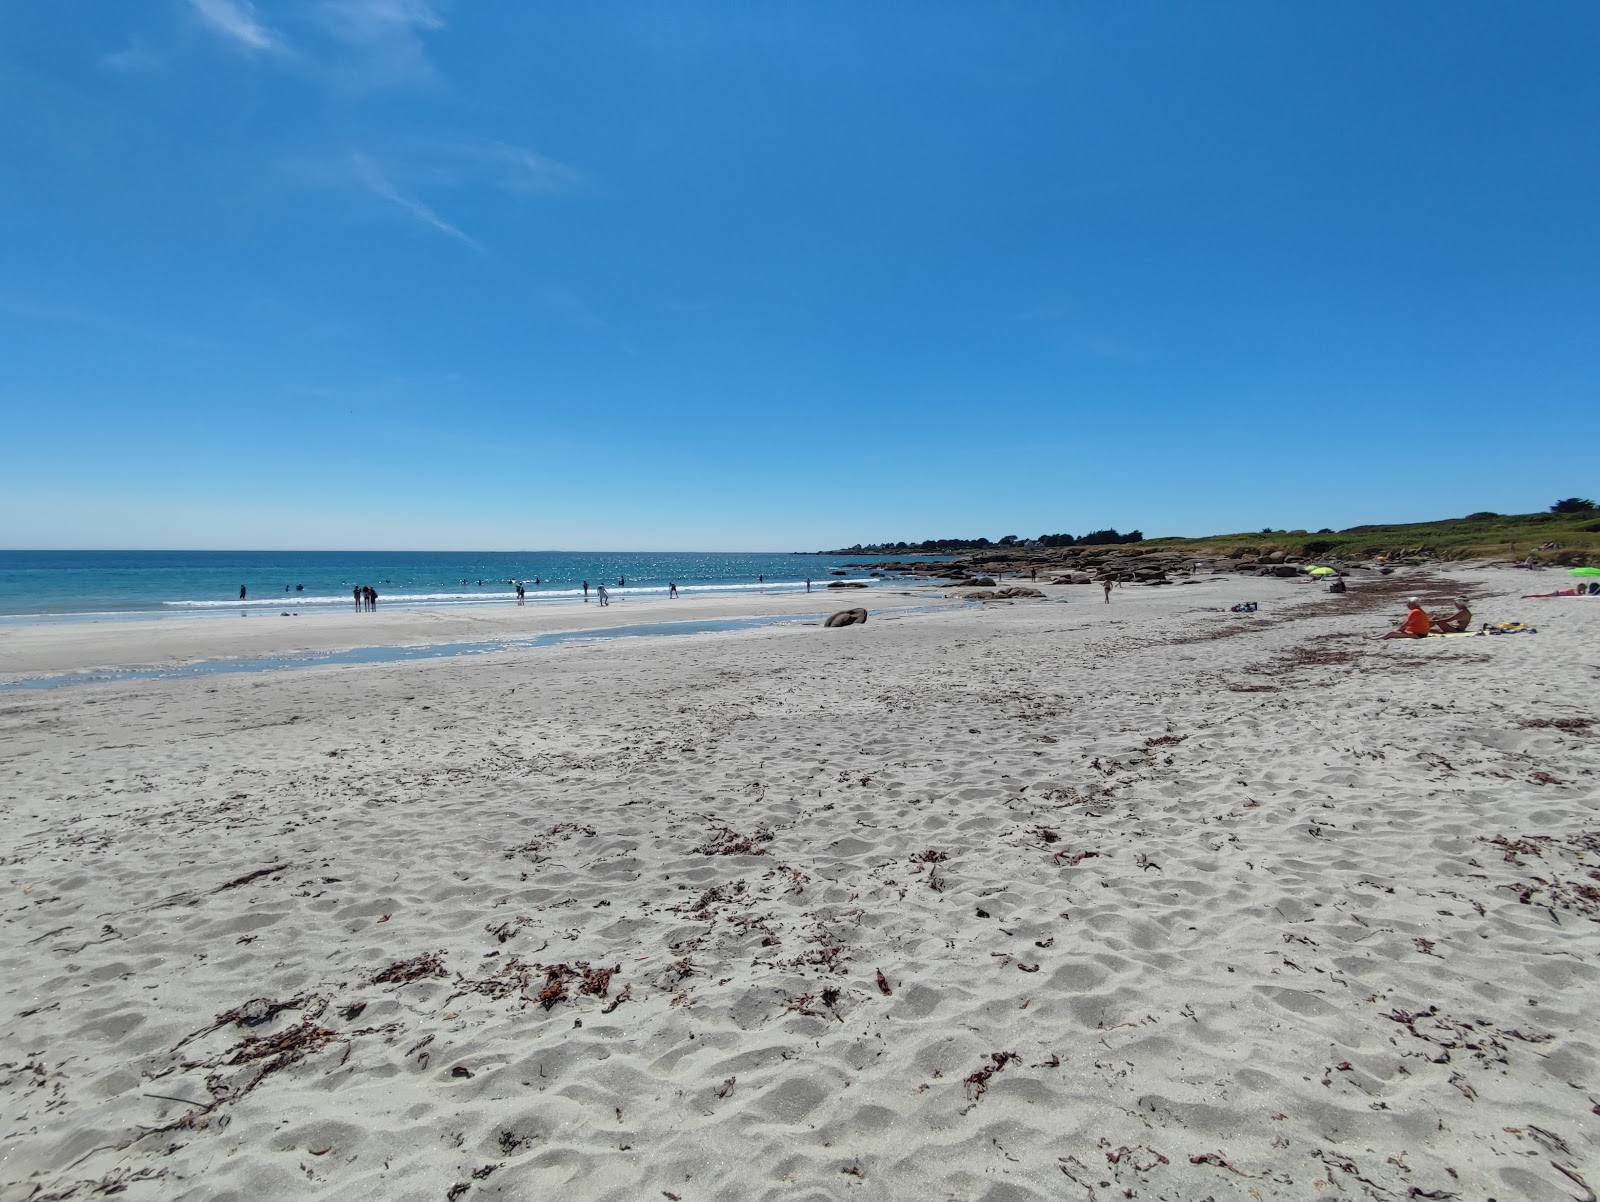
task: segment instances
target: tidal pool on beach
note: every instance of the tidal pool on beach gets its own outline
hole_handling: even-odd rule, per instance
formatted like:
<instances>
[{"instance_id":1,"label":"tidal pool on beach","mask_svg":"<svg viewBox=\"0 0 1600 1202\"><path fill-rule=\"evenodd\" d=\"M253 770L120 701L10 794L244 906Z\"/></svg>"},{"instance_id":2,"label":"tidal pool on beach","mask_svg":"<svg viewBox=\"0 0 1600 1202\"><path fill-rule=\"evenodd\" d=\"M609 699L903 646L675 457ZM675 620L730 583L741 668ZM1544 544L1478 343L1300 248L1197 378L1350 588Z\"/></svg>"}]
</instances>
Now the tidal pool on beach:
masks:
<instances>
[{"instance_id":1,"label":"tidal pool on beach","mask_svg":"<svg viewBox=\"0 0 1600 1202\"><path fill-rule=\"evenodd\" d=\"M363 646L343 650L286 655L216 659L163 667L79 671L49 675L19 676L0 681L0 692L53 689L78 685L127 681L177 679L187 677L255 673L321 666L392 663L447 658L549 647L571 642L595 642L626 638L667 637L741 631L777 625L819 623L827 617L826 612L688 621L646 623L594 629L547 632L530 636L403 646ZM894 615L934 612L938 607L901 607Z\"/></svg>"}]
</instances>

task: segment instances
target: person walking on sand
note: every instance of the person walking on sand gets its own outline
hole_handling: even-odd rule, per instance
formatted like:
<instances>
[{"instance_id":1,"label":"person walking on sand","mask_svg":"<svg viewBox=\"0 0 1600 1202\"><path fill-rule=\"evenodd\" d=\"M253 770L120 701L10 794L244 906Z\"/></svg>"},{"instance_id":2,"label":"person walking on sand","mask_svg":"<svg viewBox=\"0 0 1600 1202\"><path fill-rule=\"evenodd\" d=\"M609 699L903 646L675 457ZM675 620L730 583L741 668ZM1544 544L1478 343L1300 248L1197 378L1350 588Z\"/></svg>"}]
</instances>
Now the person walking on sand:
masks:
<instances>
[{"instance_id":1,"label":"person walking on sand","mask_svg":"<svg viewBox=\"0 0 1600 1202\"><path fill-rule=\"evenodd\" d=\"M606 586L602 584L597 585L597 592L598 602L600 606L604 607L609 605L609 595Z\"/></svg>"},{"instance_id":2,"label":"person walking on sand","mask_svg":"<svg viewBox=\"0 0 1600 1202\"><path fill-rule=\"evenodd\" d=\"M587 580L584 580L582 585L584 602L587 603L589 599L589 584Z\"/></svg>"},{"instance_id":3,"label":"person walking on sand","mask_svg":"<svg viewBox=\"0 0 1600 1202\"><path fill-rule=\"evenodd\" d=\"M1402 638L1426 638L1432 626L1432 619L1422 607L1419 599L1412 597L1407 600L1408 611L1404 620L1395 628L1385 633L1367 637L1380 640Z\"/></svg>"},{"instance_id":4,"label":"person walking on sand","mask_svg":"<svg viewBox=\"0 0 1600 1202\"><path fill-rule=\"evenodd\" d=\"M669 581L669 599L675 599L678 595L678 588L674 582Z\"/></svg>"},{"instance_id":5,"label":"person walking on sand","mask_svg":"<svg viewBox=\"0 0 1600 1202\"><path fill-rule=\"evenodd\" d=\"M1109 577L1103 581L1104 599L1104 604L1110 604L1111 600L1111 594L1113 582Z\"/></svg>"},{"instance_id":6,"label":"person walking on sand","mask_svg":"<svg viewBox=\"0 0 1600 1202\"><path fill-rule=\"evenodd\" d=\"M517 604L520 606L524 605L525 593L525 587L520 581L516 585Z\"/></svg>"}]
</instances>

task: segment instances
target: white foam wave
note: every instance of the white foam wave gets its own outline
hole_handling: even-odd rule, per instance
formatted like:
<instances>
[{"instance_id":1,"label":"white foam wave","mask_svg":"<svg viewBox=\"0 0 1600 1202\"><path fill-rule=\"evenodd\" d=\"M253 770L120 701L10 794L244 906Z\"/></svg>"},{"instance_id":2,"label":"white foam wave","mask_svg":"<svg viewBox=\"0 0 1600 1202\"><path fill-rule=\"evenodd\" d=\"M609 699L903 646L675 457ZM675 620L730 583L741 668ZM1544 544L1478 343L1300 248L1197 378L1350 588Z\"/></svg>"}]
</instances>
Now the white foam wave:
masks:
<instances>
[{"instance_id":1,"label":"white foam wave","mask_svg":"<svg viewBox=\"0 0 1600 1202\"><path fill-rule=\"evenodd\" d=\"M236 600L171 600L163 602L163 606L178 609L215 610L261 610L310 607L329 608L342 606L354 608L353 598L348 594L328 596L291 593ZM515 592L510 590L491 591L482 590L470 592L379 593L379 605L416 606L515 602ZM680 584L679 595L695 595L803 591L807 582L801 580L761 583L720 583ZM541 586L527 586L527 602L580 599L584 596L582 588L549 588ZM662 585L607 587L612 598L668 596L668 586ZM828 581L813 578L812 585L815 592L824 590ZM595 595L598 585L590 585L590 597Z\"/></svg>"}]
</instances>

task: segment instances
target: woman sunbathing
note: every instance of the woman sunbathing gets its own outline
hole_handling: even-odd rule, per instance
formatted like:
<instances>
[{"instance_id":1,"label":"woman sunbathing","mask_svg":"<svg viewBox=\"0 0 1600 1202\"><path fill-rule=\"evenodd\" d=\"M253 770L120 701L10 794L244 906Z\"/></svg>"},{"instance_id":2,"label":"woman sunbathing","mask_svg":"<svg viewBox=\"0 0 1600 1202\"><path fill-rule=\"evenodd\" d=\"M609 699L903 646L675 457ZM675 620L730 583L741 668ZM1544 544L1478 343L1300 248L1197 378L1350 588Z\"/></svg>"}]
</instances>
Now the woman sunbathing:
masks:
<instances>
[{"instance_id":1,"label":"woman sunbathing","mask_svg":"<svg viewBox=\"0 0 1600 1202\"><path fill-rule=\"evenodd\" d=\"M1467 630L1472 618L1466 597L1455 598L1457 611L1449 616L1432 619L1431 630L1438 633L1459 633Z\"/></svg>"}]
</instances>

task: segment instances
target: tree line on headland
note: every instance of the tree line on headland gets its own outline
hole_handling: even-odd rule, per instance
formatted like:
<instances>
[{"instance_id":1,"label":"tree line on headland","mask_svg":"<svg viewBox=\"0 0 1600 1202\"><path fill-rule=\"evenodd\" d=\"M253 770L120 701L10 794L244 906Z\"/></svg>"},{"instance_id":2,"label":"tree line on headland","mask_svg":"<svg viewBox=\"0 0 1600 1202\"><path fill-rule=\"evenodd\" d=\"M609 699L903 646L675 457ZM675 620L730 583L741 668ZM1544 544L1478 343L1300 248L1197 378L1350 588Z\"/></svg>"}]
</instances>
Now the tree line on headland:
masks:
<instances>
[{"instance_id":1,"label":"tree line on headland","mask_svg":"<svg viewBox=\"0 0 1600 1202\"><path fill-rule=\"evenodd\" d=\"M1262 529L1258 531L1193 538L1173 537L1146 539L1141 531L1096 530L1081 536L1054 534L1027 540L1010 534L996 540L947 538L854 545L824 554L958 555L987 551L1011 552L1027 548L1067 548L1139 543L1151 549L1182 549L1200 554L1224 553L1227 547L1242 543L1259 544L1305 555L1368 554L1401 547L1418 549L1445 559L1492 558L1510 553L1534 553L1558 562L1584 562L1600 558L1600 506L1586 497L1569 497L1552 504L1546 512L1517 515L1480 510L1465 517L1423 522L1361 525L1337 531L1327 527L1317 531Z\"/></svg>"},{"instance_id":2,"label":"tree line on headland","mask_svg":"<svg viewBox=\"0 0 1600 1202\"><path fill-rule=\"evenodd\" d=\"M941 554L989 548L1011 548L1023 546L1062 547L1108 545L1143 542L1145 535L1137 530L1123 534L1113 528L1091 532L1079 537L1064 533L1043 535L1034 540L1025 540L1016 535L1007 535L992 541L985 537L970 539L949 538L925 540L919 543L891 542L853 546L823 553L830 554L884 553L917 554Z\"/></svg>"}]
</instances>

